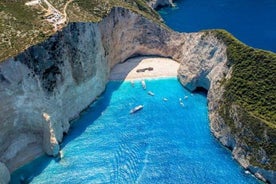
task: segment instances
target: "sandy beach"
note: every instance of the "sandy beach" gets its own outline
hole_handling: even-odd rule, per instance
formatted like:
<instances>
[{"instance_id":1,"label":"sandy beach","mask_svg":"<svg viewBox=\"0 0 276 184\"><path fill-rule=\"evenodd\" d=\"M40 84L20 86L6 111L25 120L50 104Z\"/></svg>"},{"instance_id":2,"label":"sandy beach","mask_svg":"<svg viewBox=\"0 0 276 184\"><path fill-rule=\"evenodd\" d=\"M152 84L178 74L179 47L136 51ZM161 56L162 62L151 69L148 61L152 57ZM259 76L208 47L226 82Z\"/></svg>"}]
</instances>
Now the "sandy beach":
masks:
<instances>
[{"instance_id":1,"label":"sandy beach","mask_svg":"<svg viewBox=\"0 0 276 184\"><path fill-rule=\"evenodd\" d=\"M179 63L173 60L168 58L150 57L135 57L137 58L132 58L123 63L120 63L116 65L115 66L112 70L110 76L110 80L131 80L138 79L153 78L172 77L176 77L177 75L177 71L179 67Z\"/></svg>"}]
</instances>

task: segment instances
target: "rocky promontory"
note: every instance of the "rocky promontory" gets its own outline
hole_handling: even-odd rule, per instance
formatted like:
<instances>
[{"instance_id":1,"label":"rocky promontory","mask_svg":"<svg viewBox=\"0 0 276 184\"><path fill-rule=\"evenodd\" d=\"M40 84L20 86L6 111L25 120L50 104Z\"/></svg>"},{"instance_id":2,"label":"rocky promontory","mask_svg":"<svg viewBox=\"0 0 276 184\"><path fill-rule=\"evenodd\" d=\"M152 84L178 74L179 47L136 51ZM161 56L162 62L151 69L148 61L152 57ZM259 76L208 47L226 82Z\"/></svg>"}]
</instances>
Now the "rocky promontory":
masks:
<instances>
[{"instance_id":1,"label":"rocky promontory","mask_svg":"<svg viewBox=\"0 0 276 184\"><path fill-rule=\"evenodd\" d=\"M179 75L180 82L187 88L192 91L201 86L209 91L208 95L211 129L215 136L226 146L233 150L234 157L246 168L268 182L275 183L275 168L274 153L270 153L267 148L275 147L275 131L267 126L260 125L263 129L262 134L267 143L263 148L258 144L256 148L241 138L245 136L250 137L250 142L254 141L255 131L245 124L242 117L245 113L241 113L241 106L234 104L227 109L230 113L223 114L226 84L233 76L234 65L230 61L227 43L214 32L185 33L181 34L173 31L161 24L145 17L128 9L120 7L114 7L106 17L98 23L86 22L70 22L63 28L42 42L32 46L14 56L7 59L0 63L0 104L1 108L0 115L1 119L0 126L0 164L0 175L5 184L9 179L9 173L25 163L44 153L51 155L58 155L59 145L62 141L64 134L67 134L70 126L70 121L74 118L104 91L111 70L114 65L136 56L155 56L171 58L180 62ZM233 119L235 127L243 132L233 130L229 118ZM153 4L160 3L162 1L154 1Z\"/></svg>"}]
</instances>

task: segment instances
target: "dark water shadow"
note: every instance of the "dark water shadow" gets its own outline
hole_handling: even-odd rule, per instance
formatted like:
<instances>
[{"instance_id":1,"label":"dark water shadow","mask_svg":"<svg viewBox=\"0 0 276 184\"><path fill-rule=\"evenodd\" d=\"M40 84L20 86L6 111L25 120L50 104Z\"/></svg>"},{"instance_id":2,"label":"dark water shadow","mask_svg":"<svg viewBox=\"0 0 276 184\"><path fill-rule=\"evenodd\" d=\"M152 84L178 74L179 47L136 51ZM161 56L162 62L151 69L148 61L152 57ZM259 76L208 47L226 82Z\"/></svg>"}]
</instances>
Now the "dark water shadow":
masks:
<instances>
[{"instance_id":1,"label":"dark water shadow","mask_svg":"<svg viewBox=\"0 0 276 184\"><path fill-rule=\"evenodd\" d=\"M54 158L53 157L49 157L45 155L43 155L30 162L16 170L11 174L11 179L10 184L27 184L31 182L35 176L37 176L42 173L42 172L49 164Z\"/></svg>"},{"instance_id":2,"label":"dark water shadow","mask_svg":"<svg viewBox=\"0 0 276 184\"><path fill-rule=\"evenodd\" d=\"M204 96L207 97L208 91L208 90L202 87L198 87L191 93L200 94Z\"/></svg>"}]
</instances>

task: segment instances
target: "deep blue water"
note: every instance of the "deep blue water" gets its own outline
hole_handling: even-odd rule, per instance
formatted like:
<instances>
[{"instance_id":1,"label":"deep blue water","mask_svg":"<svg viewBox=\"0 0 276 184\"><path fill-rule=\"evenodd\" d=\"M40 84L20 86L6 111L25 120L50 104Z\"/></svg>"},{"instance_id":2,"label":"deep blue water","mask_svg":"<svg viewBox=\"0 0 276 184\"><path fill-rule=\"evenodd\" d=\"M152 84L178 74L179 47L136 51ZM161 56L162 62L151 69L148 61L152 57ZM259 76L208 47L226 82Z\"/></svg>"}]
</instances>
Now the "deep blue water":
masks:
<instances>
[{"instance_id":1,"label":"deep blue water","mask_svg":"<svg viewBox=\"0 0 276 184\"><path fill-rule=\"evenodd\" d=\"M176 0L176 8L165 8L159 11L168 26L175 30L182 32L194 32L209 29L225 29L231 33L240 40L248 45L259 48L276 52L276 0L204 0Z\"/></svg>"},{"instance_id":2,"label":"deep blue water","mask_svg":"<svg viewBox=\"0 0 276 184\"><path fill-rule=\"evenodd\" d=\"M33 178L28 181L36 184L60 183L68 184L83 183L141 183L150 184L155 183L220 184L254 184L259 182L249 175L231 158L231 154L215 140L210 131L207 110L207 104L206 93L191 93L185 90L175 78L156 80L147 80L147 90L154 92L155 96L148 95L146 90L143 90L138 80L133 87L130 82L109 82L105 93L94 103L76 120L62 144L63 159L59 160L44 156L25 166L13 173L11 183L18 183L19 178ZM131 109L140 104L144 105L143 109L134 114L128 114ZM181 97L184 107L178 102ZM163 98L169 99L165 102Z\"/></svg>"}]
</instances>

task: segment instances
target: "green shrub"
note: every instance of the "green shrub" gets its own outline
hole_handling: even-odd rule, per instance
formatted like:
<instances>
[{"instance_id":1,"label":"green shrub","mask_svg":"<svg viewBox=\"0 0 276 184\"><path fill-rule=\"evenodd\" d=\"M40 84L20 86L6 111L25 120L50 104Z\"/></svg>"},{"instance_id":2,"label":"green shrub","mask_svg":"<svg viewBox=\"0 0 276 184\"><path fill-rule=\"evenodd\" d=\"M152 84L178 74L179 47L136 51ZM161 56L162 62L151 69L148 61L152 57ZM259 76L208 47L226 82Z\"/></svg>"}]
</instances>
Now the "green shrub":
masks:
<instances>
[{"instance_id":1,"label":"green shrub","mask_svg":"<svg viewBox=\"0 0 276 184\"><path fill-rule=\"evenodd\" d=\"M255 116L261 119L270 126L276 129L276 54L266 51L252 48L242 43L235 38L229 33L223 30L213 30L207 32L215 34L218 39L223 41L226 44L227 48L228 65L233 67L232 76L230 80L225 83L225 95L224 93L225 103L228 104L237 103Z\"/></svg>"}]
</instances>

